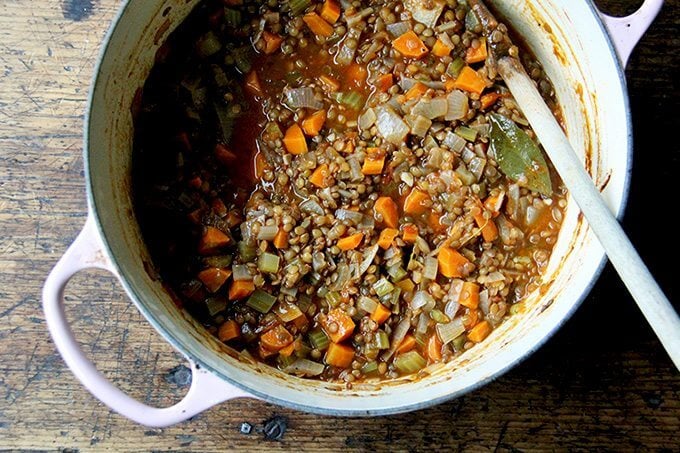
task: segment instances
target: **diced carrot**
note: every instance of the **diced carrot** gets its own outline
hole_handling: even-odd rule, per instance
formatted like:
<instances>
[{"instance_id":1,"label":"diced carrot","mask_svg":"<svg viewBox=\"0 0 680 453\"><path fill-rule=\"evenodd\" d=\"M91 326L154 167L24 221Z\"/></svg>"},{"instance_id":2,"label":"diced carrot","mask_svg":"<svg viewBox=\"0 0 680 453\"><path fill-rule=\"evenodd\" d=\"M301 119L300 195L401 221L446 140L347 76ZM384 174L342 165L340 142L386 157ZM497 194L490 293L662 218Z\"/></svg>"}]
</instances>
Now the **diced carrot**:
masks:
<instances>
[{"instance_id":1,"label":"diced carrot","mask_svg":"<svg viewBox=\"0 0 680 453\"><path fill-rule=\"evenodd\" d=\"M204 212L203 208L198 208L193 211L189 213L187 217L192 223L196 224L200 224L203 216Z\"/></svg>"},{"instance_id":2,"label":"diced carrot","mask_svg":"<svg viewBox=\"0 0 680 453\"><path fill-rule=\"evenodd\" d=\"M297 339L288 345L283 348L279 350L279 354L284 357L290 357L295 351L296 347L296 343Z\"/></svg>"},{"instance_id":3,"label":"diced carrot","mask_svg":"<svg viewBox=\"0 0 680 453\"><path fill-rule=\"evenodd\" d=\"M256 71L252 70L246 77L245 82L246 91L255 96L263 96L264 92L263 91Z\"/></svg>"},{"instance_id":4,"label":"diced carrot","mask_svg":"<svg viewBox=\"0 0 680 453\"><path fill-rule=\"evenodd\" d=\"M207 287L210 292L214 293L218 291L224 284L227 280L231 274L231 270L212 267L201 271L198 275L198 279Z\"/></svg>"},{"instance_id":5,"label":"diced carrot","mask_svg":"<svg viewBox=\"0 0 680 453\"><path fill-rule=\"evenodd\" d=\"M451 78L447 78L444 83L445 90L448 92L450 92L454 90L456 88L455 83L455 79Z\"/></svg>"},{"instance_id":6,"label":"diced carrot","mask_svg":"<svg viewBox=\"0 0 680 453\"><path fill-rule=\"evenodd\" d=\"M465 66L461 71L454 84L454 87L463 90L474 93L481 94L486 87L486 83L477 72L468 66Z\"/></svg>"},{"instance_id":7,"label":"diced carrot","mask_svg":"<svg viewBox=\"0 0 680 453\"><path fill-rule=\"evenodd\" d=\"M308 317L304 314L300 316L291 321L294 326L299 330L301 329L309 323Z\"/></svg>"},{"instance_id":8,"label":"diced carrot","mask_svg":"<svg viewBox=\"0 0 680 453\"><path fill-rule=\"evenodd\" d=\"M430 199L428 194L418 189L413 189L406 198L404 202L403 210L405 214L414 215L419 215L425 213L429 207L427 203Z\"/></svg>"},{"instance_id":9,"label":"diced carrot","mask_svg":"<svg viewBox=\"0 0 680 453\"><path fill-rule=\"evenodd\" d=\"M463 283L458 302L461 305L469 308L473 310L478 308L479 304L479 297L480 287L476 283L467 281Z\"/></svg>"},{"instance_id":10,"label":"diced carrot","mask_svg":"<svg viewBox=\"0 0 680 453\"><path fill-rule=\"evenodd\" d=\"M384 74L379 76L375 81L375 86L380 92L384 92L388 91L393 84L393 75L390 73Z\"/></svg>"},{"instance_id":11,"label":"diced carrot","mask_svg":"<svg viewBox=\"0 0 680 453\"><path fill-rule=\"evenodd\" d=\"M283 228L279 228L279 230L273 240L273 245L278 249L286 249L288 246L288 242L289 234Z\"/></svg>"},{"instance_id":12,"label":"diced carrot","mask_svg":"<svg viewBox=\"0 0 680 453\"><path fill-rule=\"evenodd\" d=\"M481 110L485 110L492 106L500 98L500 94L499 94L495 92L491 92L484 95L480 97Z\"/></svg>"},{"instance_id":13,"label":"diced carrot","mask_svg":"<svg viewBox=\"0 0 680 453\"><path fill-rule=\"evenodd\" d=\"M413 224L406 224L403 228L403 232L402 239L407 243L411 244L415 243L417 237L419 233L418 227Z\"/></svg>"},{"instance_id":14,"label":"diced carrot","mask_svg":"<svg viewBox=\"0 0 680 453\"><path fill-rule=\"evenodd\" d=\"M368 72L365 66L356 63L352 63L347 67L345 74L347 79L353 81L356 86L359 87L364 83L368 75Z\"/></svg>"},{"instance_id":15,"label":"diced carrot","mask_svg":"<svg viewBox=\"0 0 680 453\"><path fill-rule=\"evenodd\" d=\"M409 334L404 337L404 338L400 344L397 348L396 352L400 354L403 353L407 352L415 348L416 344L416 340L414 336Z\"/></svg>"},{"instance_id":16,"label":"diced carrot","mask_svg":"<svg viewBox=\"0 0 680 453\"><path fill-rule=\"evenodd\" d=\"M262 35L265 43L264 48L264 53L269 55L274 53L279 49L283 39L282 37L276 34L268 32L269 31L264 31Z\"/></svg>"},{"instance_id":17,"label":"diced carrot","mask_svg":"<svg viewBox=\"0 0 680 453\"><path fill-rule=\"evenodd\" d=\"M392 313L389 309L382 304L378 303L377 307L370 317L371 319L380 325L388 320Z\"/></svg>"},{"instance_id":18,"label":"diced carrot","mask_svg":"<svg viewBox=\"0 0 680 453\"><path fill-rule=\"evenodd\" d=\"M346 251L354 249L359 246L359 245L363 239L363 233L355 233L355 234L342 238L337 241L337 245L342 251Z\"/></svg>"},{"instance_id":19,"label":"diced carrot","mask_svg":"<svg viewBox=\"0 0 680 453\"><path fill-rule=\"evenodd\" d=\"M325 75L321 75L319 78L320 81L328 91L334 92L338 90L340 88L340 84L335 78Z\"/></svg>"},{"instance_id":20,"label":"diced carrot","mask_svg":"<svg viewBox=\"0 0 680 453\"><path fill-rule=\"evenodd\" d=\"M321 323L324 332L328 335L332 342L337 343L341 342L351 336L355 328L355 324L351 317L342 310L337 308L330 311ZM329 328L330 324L335 324L337 327L333 333Z\"/></svg>"},{"instance_id":21,"label":"diced carrot","mask_svg":"<svg viewBox=\"0 0 680 453\"><path fill-rule=\"evenodd\" d=\"M433 54L439 57L443 57L449 55L453 49L439 39L438 38L434 45L432 51Z\"/></svg>"},{"instance_id":22,"label":"diced carrot","mask_svg":"<svg viewBox=\"0 0 680 453\"><path fill-rule=\"evenodd\" d=\"M326 0L323 5L320 14L322 18L332 25L337 21L341 14L340 5L334 0Z\"/></svg>"},{"instance_id":23,"label":"diced carrot","mask_svg":"<svg viewBox=\"0 0 680 453\"><path fill-rule=\"evenodd\" d=\"M250 295L255 289L253 281L234 281L230 287L229 292L229 300L237 300L242 299Z\"/></svg>"},{"instance_id":24,"label":"diced carrot","mask_svg":"<svg viewBox=\"0 0 680 453\"><path fill-rule=\"evenodd\" d=\"M442 275L449 278L453 278L462 277L464 274L464 266L470 262L462 255L457 251L450 247L445 246L441 248L438 254L438 258L439 270Z\"/></svg>"},{"instance_id":25,"label":"diced carrot","mask_svg":"<svg viewBox=\"0 0 680 453\"><path fill-rule=\"evenodd\" d=\"M485 38L480 39L480 44L478 48L469 47L466 52L465 60L467 64L479 63L485 61L488 56L487 46Z\"/></svg>"},{"instance_id":26,"label":"diced carrot","mask_svg":"<svg viewBox=\"0 0 680 453\"><path fill-rule=\"evenodd\" d=\"M394 284L398 287L404 292L412 292L415 288L415 284L410 278L406 278Z\"/></svg>"},{"instance_id":27,"label":"diced carrot","mask_svg":"<svg viewBox=\"0 0 680 453\"><path fill-rule=\"evenodd\" d=\"M306 140L302 130L299 125L294 124L288 128L283 139L284 146L289 153L297 155L305 153L308 151Z\"/></svg>"},{"instance_id":28,"label":"diced carrot","mask_svg":"<svg viewBox=\"0 0 680 453\"><path fill-rule=\"evenodd\" d=\"M362 173L365 175L380 175L383 169L385 161L385 153L378 148L368 148L366 152L362 169Z\"/></svg>"},{"instance_id":29,"label":"diced carrot","mask_svg":"<svg viewBox=\"0 0 680 453\"><path fill-rule=\"evenodd\" d=\"M325 110L319 110L303 120L302 124L302 128L305 134L312 137L318 135L324 124L326 120L326 114Z\"/></svg>"},{"instance_id":30,"label":"diced carrot","mask_svg":"<svg viewBox=\"0 0 680 453\"><path fill-rule=\"evenodd\" d=\"M478 343L482 341L491 333L492 329L491 324L485 320L473 327L467 336L469 340L473 342Z\"/></svg>"},{"instance_id":31,"label":"diced carrot","mask_svg":"<svg viewBox=\"0 0 680 453\"><path fill-rule=\"evenodd\" d=\"M399 234L399 230L392 228L387 228L382 230L377 243L380 247L386 250L391 247L394 240Z\"/></svg>"},{"instance_id":32,"label":"diced carrot","mask_svg":"<svg viewBox=\"0 0 680 453\"><path fill-rule=\"evenodd\" d=\"M214 227L208 226L205 230L199 243L198 252L203 255L217 252L220 249L230 244L231 238L226 234L220 230Z\"/></svg>"},{"instance_id":33,"label":"diced carrot","mask_svg":"<svg viewBox=\"0 0 680 453\"><path fill-rule=\"evenodd\" d=\"M438 362L442 360L442 355L441 350L443 345L441 340L436 332L429 337L426 345L426 349L427 355L432 362Z\"/></svg>"},{"instance_id":34,"label":"diced carrot","mask_svg":"<svg viewBox=\"0 0 680 453\"><path fill-rule=\"evenodd\" d=\"M211 202L211 208L215 214L216 214L221 217L225 217L227 215L228 211L227 207L222 200L223 199L218 198L214 198Z\"/></svg>"},{"instance_id":35,"label":"diced carrot","mask_svg":"<svg viewBox=\"0 0 680 453\"><path fill-rule=\"evenodd\" d=\"M238 159L235 153L231 151L228 147L218 142L215 147L214 152L215 156L219 162L225 165L229 165L238 160Z\"/></svg>"},{"instance_id":36,"label":"diced carrot","mask_svg":"<svg viewBox=\"0 0 680 453\"><path fill-rule=\"evenodd\" d=\"M236 321L232 320L228 320L222 324L219 328L218 333L218 337L220 341L226 342L239 336L240 336L240 327Z\"/></svg>"},{"instance_id":37,"label":"diced carrot","mask_svg":"<svg viewBox=\"0 0 680 453\"><path fill-rule=\"evenodd\" d=\"M496 240L499 236L499 232L497 226L492 218L488 219L485 218L482 213L474 215L475 221L480 229L481 229L483 238L484 238L485 242L492 242Z\"/></svg>"},{"instance_id":38,"label":"diced carrot","mask_svg":"<svg viewBox=\"0 0 680 453\"><path fill-rule=\"evenodd\" d=\"M192 178L188 181L189 188L190 187L194 189L199 189L202 185L203 182L201 177L200 176L196 176Z\"/></svg>"},{"instance_id":39,"label":"diced carrot","mask_svg":"<svg viewBox=\"0 0 680 453\"><path fill-rule=\"evenodd\" d=\"M488 196L484 202L484 206L487 210L491 211L493 217L496 218L500 213L505 197L505 192L497 192Z\"/></svg>"},{"instance_id":40,"label":"diced carrot","mask_svg":"<svg viewBox=\"0 0 680 453\"><path fill-rule=\"evenodd\" d=\"M310 177L309 182L320 188L324 188L329 187L332 183L332 179L330 176L329 166L326 164L320 164L314 171Z\"/></svg>"},{"instance_id":41,"label":"diced carrot","mask_svg":"<svg viewBox=\"0 0 680 453\"><path fill-rule=\"evenodd\" d=\"M265 345L261 344L261 342L258 346L258 354L262 359L266 359L278 353L276 352L278 351L273 351L263 346Z\"/></svg>"},{"instance_id":42,"label":"diced carrot","mask_svg":"<svg viewBox=\"0 0 680 453\"><path fill-rule=\"evenodd\" d=\"M260 342L262 346L271 351L278 351L291 344L294 340L293 336L290 333L285 327L280 324L269 330L260 336Z\"/></svg>"},{"instance_id":43,"label":"diced carrot","mask_svg":"<svg viewBox=\"0 0 680 453\"><path fill-rule=\"evenodd\" d=\"M392 44L394 49L395 49L405 57L420 58L426 55L429 51L427 47L413 30L410 30L394 40Z\"/></svg>"},{"instance_id":44,"label":"diced carrot","mask_svg":"<svg viewBox=\"0 0 680 453\"><path fill-rule=\"evenodd\" d=\"M333 27L327 22L317 14L314 12L303 15L303 20L314 34L318 36L329 37L333 34Z\"/></svg>"},{"instance_id":45,"label":"diced carrot","mask_svg":"<svg viewBox=\"0 0 680 453\"><path fill-rule=\"evenodd\" d=\"M324 360L326 364L340 368L346 368L350 366L354 358L354 349L349 346L333 343L328 346Z\"/></svg>"},{"instance_id":46,"label":"diced carrot","mask_svg":"<svg viewBox=\"0 0 680 453\"><path fill-rule=\"evenodd\" d=\"M374 206L375 214L379 214L384 224L391 228L397 228L399 220L398 215L398 209L397 205L391 197L384 196L377 199Z\"/></svg>"},{"instance_id":47,"label":"diced carrot","mask_svg":"<svg viewBox=\"0 0 680 453\"><path fill-rule=\"evenodd\" d=\"M242 223L243 219L241 215L238 211L234 210L232 210L227 213L225 219L230 228L232 228Z\"/></svg>"},{"instance_id":48,"label":"diced carrot","mask_svg":"<svg viewBox=\"0 0 680 453\"><path fill-rule=\"evenodd\" d=\"M477 309L469 309L465 316L463 317L465 330L471 330L474 326L478 324L479 320L479 314Z\"/></svg>"},{"instance_id":49,"label":"diced carrot","mask_svg":"<svg viewBox=\"0 0 680 453\"><path fill-rule=\"evenodd\" d=\"M431 210L428 216L428 224L435 234L441 233L447 229L446 225L441 222L441 214L438 214Z\"/></svg>"},{"instance_id":50,"label":"diced carrot","mask_svg":"<svg viewBox=\"0 0 680 453\"><path fill-rule=\"evenodd\" d=\"M354 141L350 139L351 140L348 140L343 150L344 153L350 154L354 152L355 146Z\"/></svg>"},{"instance_id":51,"label":"diced carrot","mask_svg":"<svg viewBox=\"0 0 680 453\"><path fill-rule=\"evenodd\" d=\"M414 99L422 96L428 90L427 86L420 82L416 82L405 94L405 99L408 100Z\"/></svg>"}]
</instances>

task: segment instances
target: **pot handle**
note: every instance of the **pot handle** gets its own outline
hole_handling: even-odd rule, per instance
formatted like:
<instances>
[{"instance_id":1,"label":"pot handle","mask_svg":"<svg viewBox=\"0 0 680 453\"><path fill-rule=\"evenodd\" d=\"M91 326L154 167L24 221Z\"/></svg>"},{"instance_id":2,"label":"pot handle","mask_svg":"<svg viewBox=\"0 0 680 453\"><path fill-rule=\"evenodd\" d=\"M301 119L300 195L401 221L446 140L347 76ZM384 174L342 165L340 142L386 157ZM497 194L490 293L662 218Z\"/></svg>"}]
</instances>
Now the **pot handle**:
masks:
<instances>
[{"instance_id":1,"label":"pot handle","mask_svg":"<svg viewBox=\"0 0 680 453\"><path fill-rule=\"evenodd\" d=\"M67 365L84 386L98 399L120 414L138 423L151 427L165 427L185 420L215 405L230 399L253 396L228 383L200 367L190 359L192 382L189 390L183 399L175 405L165 408L157 408L146 405L132 398L113 385L106 377L97 370L92 362L87 358L78 344L65 316L64 307L64 289L69 280L79 271L92 268L97 268L107 270L120 279L114 267L107 256L92 216L88 216L85 226L76 239L57 263L47 278L43 288L43 306L49 331L57 348Z\"/></svg>"},{"instance_id":2,"label":"pot handle","mask_svg":"<svg viewBox=\"0 0 680 453\"><path fill-rule=\"evenodd\" d=\"M622 65L625 69L629 58L633 50L656 17L664 3L663 0L645 0L639 9L631 15L623 17L615 17L600 13L602 19L605 26L608 31Z\"/></svg>"}]
</instances>

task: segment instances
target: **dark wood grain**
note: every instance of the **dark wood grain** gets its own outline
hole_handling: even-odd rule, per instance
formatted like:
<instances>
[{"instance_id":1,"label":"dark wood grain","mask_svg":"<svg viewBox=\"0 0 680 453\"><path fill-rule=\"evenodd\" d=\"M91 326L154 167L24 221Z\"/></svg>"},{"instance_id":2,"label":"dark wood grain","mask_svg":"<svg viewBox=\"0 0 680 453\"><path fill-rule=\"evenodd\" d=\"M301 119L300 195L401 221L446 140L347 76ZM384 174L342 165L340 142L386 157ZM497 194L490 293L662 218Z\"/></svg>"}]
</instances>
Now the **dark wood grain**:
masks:
<instances>
[{"instance_id":1,"label":"dark wood grain","mask_svg":"<svg viewBox=\"0 0 680 453\"><path fill-rule=\"evenodd\" d=\"M369 419L342 419L309 415L250 400L225 403L181 425L165 429L145 429L113 413L87 393L67 369L48 337L39 300L40 289L46 274L76 235L86 218L81 133L87 91L99 45L119 3L114 0L82 1L4 0L0 6L0 448L55 450L319 450L421 450L444 449L482 451L594 449L677 451L680 447L680 378L612 270L608 267L580 310L557 335L529 359L493 383L462 398L425 411L398 416ZM632 189L624 225L670 299L678 301L678 246L669 213L677 206L677 175L680 170L679 130L680 0L670 0L632 58L627 72L635 130L635 160ZM150 404L166 405L178 400L186 390L176 372L183 362L143 319L110 276L98 271L78 275L68 286L68 312L82 345L101 371L132 396ZM266 441L261 431L264 421L275 415L287 417L288 429L281 441ZM622 14L634 10L639 0L599 1L609 11ZM240 434L239 425L246 420L255 427L250 435Z\"/></svg>"}]
</instances>

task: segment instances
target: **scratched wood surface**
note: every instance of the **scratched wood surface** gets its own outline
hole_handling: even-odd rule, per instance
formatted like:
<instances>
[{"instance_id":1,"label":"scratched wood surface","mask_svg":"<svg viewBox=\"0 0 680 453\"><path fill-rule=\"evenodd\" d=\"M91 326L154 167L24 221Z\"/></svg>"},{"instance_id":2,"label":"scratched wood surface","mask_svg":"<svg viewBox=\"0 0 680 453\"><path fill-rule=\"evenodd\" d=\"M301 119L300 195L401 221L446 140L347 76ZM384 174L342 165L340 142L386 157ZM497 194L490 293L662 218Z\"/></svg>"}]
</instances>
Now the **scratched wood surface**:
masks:
<instances>
[{"instance_id":1,"label":"scratched wood surface","mask_svg":"<svg viewBox=\"0 0 680 453\"><path fill-rule=\"evenodd\" d=\"M460 399L417 413L373 419L344 419L314 416L251 400L226 403L180 425L165 429L143 428L115 414L88 394L64 365L48 336L39 301L40 288L47 272L77 234L86 216L81 131L88 87L99 45L120 1L114 0L1 0L0 13L0 448L54 450L315 450L426 450L442 448L473 451L557 449L676 450L680 448L680 378L609 267L581 309L551 341L525 362L495 382ZM678 300L677 229L668 216L669 208L677 206L677 174L680 169L678 102L680 76L680 0L670 0L632 59L628 75L636 134L635 169L625 226L670 298ZM130 395L152 405L167 405L179 399L186 390L181 359L142 318L111 277L98 271L79 274L69 285L67 297L68 313L80 342L101 371ZM287 428L280 441L265 440L264 422L275 416L285 417ZM601 1L610 12L632 12L639 0ZM251 435L239 433L242 421L254 426Z\"/></svg>"}]
</instances>

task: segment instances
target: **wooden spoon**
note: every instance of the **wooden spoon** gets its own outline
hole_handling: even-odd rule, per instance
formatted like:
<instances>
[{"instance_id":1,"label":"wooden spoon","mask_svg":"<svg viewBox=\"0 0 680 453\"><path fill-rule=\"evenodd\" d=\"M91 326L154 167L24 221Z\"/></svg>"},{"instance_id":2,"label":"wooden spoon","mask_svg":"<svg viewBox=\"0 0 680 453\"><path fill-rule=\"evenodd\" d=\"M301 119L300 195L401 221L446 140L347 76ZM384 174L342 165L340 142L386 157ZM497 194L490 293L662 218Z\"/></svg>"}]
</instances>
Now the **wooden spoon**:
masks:
<instances>
[{"instance_id":1,"label":"wooden spoon","mask_svg":"<svg viewBox=\"0 0 680 453\"><path fill-rule=\"evenodd\" d=\"M675 365L680 371L680 318L641 259L620 225L603 200L601 195L570 144L565 134L529 76L518 59L510 55L511 42L507 34L497 30L499 24L481 0L467 0L482 25L491 51L489 56L527 119L541 142L545 151L603 247L611 262Z\"/></svg>"}]
</instances>

